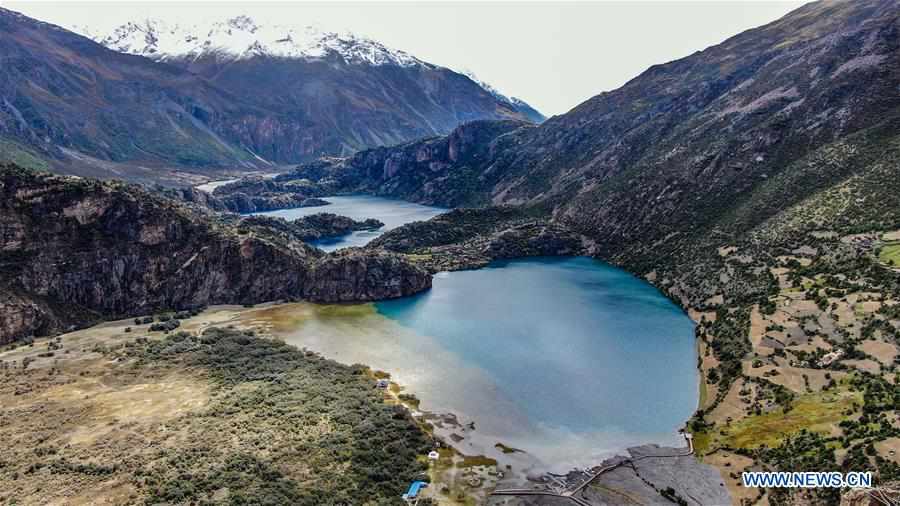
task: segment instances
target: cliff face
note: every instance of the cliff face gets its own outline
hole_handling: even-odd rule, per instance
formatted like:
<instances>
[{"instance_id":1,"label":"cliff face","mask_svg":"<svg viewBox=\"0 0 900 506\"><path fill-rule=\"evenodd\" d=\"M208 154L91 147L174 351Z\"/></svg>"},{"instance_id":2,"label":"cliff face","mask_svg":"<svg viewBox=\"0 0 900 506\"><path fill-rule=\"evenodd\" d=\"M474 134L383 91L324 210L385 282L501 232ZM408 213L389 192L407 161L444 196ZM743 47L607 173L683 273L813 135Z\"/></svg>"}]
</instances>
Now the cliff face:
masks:
<instances>
[{"instance_id":1,"label":"cliff face","mask_svg":"<svg viewBox=\"0 0 900 506\"><path fill-rule=\"evenodd\" d=\"M21 336L46 333L48 329L55 328L65 329L64 323L55 318L45 305L28 297L24 297L10 291L0 290L0 336L3 336L0 342L2 344Z\"/></svg>"},{"instance_id":2,"label":"cliff face","mask_svg":"<svg viewBox=\"0 0 900 506\"><path fill-rule=\"evenodd\" d=\"M304 165L294 171L274 178L281 183L311 180L316 181L325 192L360 192L406 199L422 203L449 207L484 203L486 199L485 189L489 184L484 172L487 165L495 154L495 146L500 138L533 129L533 125L517 121L473 121L457 128L449 136L426 139L397 146L362 151L350 157L325 159Z\"/></svg>"},{"instance_id":3,"label":"cliff face","mask_svg":"<svg viewBox=\"0 0 900 506\"><path fill-rule=\"evenodd\" d=\"M72 324L82 324L98 317L116 318L162 310L228 303L251 303L304 296L312 300L368 300L406 295L430 287L430 278L424 271L390 255L357 251L333 258L303 243L248 225L239 228L204 211L165 199L133 186L34 173L6 165L0 169L0 307L0 342L35 333L53 332Z\"/></svg>"},{"instance_id":4,"label":"cliff face","mask_svg":"<svg viewBox=\"0 0 900 506\"><path fill-rule=\"evenodd\" d=\"M431 287L431 277L423 274L422 268L411 264L406 260L394 254L373 250L363 252L343 250L323 258L313 266L304 293L308 299L321 302L349 302L363 300L376 300L400 297L425 290Z\"/></svg>"}]
</instances>

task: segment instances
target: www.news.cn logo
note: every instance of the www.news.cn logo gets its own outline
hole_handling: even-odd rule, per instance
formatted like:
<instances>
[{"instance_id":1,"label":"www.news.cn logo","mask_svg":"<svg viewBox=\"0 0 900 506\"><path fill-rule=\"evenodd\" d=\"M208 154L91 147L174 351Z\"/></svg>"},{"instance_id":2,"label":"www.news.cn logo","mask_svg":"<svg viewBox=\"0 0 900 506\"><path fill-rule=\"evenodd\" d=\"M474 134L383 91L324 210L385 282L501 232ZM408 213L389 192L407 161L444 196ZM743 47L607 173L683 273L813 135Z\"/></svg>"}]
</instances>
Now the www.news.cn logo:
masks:
<instances>
[{"instance_id":1,"label":"www.news.cn logo","mask_svg":"<svg viewBox=\"0 0 900 506\"><path fill-rule=\"evenodd\" d=\"M850 472L846 473L836 472L743 472L742 479L744 487L755 488L867 488L872 486L871 472Z\"/></svg>"}]
</instances>

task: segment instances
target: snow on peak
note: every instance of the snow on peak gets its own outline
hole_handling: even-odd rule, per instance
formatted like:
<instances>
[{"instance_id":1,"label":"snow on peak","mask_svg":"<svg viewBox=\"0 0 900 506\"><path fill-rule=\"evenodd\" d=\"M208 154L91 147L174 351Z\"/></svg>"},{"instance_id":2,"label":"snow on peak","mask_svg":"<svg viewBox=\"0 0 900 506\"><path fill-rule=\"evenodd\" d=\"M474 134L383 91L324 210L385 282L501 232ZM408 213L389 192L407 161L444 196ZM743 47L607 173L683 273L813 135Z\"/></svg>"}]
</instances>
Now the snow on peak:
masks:
<instances>
[{"instance_id":1,"label":"snow on peak","mask_svg":"<svg viewBox=\"0 0 900 506\"><path fill-rule=\"evenodd\" d=\"M389 48L378 42L349 33L326 32L312 26L298 27L282 25L259 25L250 17L243 15L225 20L203 24L181 24L152 19L120 25L109 33L98 33L84 26L73 27L74 30L116 51L146 56L159 60L174 58L197 58L208 55L237 59L260 56L308 59L319 59L331 55L339 55L349 63L376 65L389 65L410 66L427 64L405 52Z\"/></svg>"},{"instance_id":2,"label":"snow on peak","mask_svg":"<svg viewBox=\"0 0 900 506\"><path fill-rule=\"evenodd\" d=\"M465 69L458 72L467 77L493 96L497 99L508 104L515 106L527 106L528 104L521 100L515 97L510 97L502 93L497 89L488 83L481 80L471 71L467 69Z\"/></svg>"}]
</instances>

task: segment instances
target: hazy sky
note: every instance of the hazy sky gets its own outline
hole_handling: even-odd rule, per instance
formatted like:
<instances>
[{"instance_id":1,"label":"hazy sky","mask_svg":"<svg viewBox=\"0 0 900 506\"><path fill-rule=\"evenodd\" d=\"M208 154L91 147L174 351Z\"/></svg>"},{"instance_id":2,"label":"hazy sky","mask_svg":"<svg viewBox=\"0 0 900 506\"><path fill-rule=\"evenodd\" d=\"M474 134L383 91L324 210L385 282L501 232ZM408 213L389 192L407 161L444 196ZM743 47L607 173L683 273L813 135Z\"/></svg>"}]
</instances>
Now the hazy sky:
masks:
<instances>
[{"instance_id":1,"label":"hazy sky","mask_svg":"<svg viewBox=\"0 0 900 506\"><path fill-rule=\"evenodd\" d=\"M504 93L524 99L548 116L562 113L595 94L618 87L653 64L670 61L703 49L747 29L765 24L802 5L803 1L718 1L476 2L220 2L123 2L35 1L0 1L0 5L61 26L84 25L106 29L150 16L183 23L202 18L222 19L245 13L261 24L315 25L330 31L349 30L406 51L422 59L457 70L469 70Z\"/></svg>"}]
</instances>

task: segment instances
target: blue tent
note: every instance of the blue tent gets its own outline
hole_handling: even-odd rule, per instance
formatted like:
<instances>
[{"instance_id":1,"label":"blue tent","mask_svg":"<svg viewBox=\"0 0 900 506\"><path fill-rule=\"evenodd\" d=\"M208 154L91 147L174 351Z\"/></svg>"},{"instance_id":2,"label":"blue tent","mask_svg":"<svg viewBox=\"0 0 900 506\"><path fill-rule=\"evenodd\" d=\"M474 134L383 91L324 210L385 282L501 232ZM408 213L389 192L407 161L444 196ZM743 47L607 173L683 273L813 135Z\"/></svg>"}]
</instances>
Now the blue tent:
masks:
<instances>
[{"instance_id":1,"label":"blue tent","mask_svg":"<svg viewBox=\"0 0 900 506\"><path fill-rule=\"evenodd\" d=\"M414 499L417 497L421 489L427 487L429 483L422 481L414 481L410 486L407 492L401 497L407 500Z\"/></svg>"}]
</instances>

